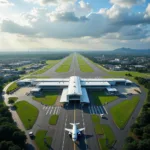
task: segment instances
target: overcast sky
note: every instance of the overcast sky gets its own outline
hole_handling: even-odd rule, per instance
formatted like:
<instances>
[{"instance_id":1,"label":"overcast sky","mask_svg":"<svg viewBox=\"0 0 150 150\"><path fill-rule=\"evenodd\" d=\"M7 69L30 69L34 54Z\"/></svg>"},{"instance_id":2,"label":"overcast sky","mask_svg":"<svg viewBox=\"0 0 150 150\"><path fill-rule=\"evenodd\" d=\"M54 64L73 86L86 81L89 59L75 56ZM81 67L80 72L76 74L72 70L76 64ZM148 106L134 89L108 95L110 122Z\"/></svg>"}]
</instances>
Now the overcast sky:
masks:
<instances>
[{"instance_id":1,"label":"overcast sky","mask_svg":"<svg viewBox=\"0 0 150 150\"><path fill-rule=\"evenodd\" d=\"M25 49L47 48L54 49L64 49L97 50L111 50L116 48L125 47L133 48L138 49L145 49L150 48L150 0L0 0L0 51L7 49L11 50L16 49L20 50Z\"/></svg>"}]
</instances>

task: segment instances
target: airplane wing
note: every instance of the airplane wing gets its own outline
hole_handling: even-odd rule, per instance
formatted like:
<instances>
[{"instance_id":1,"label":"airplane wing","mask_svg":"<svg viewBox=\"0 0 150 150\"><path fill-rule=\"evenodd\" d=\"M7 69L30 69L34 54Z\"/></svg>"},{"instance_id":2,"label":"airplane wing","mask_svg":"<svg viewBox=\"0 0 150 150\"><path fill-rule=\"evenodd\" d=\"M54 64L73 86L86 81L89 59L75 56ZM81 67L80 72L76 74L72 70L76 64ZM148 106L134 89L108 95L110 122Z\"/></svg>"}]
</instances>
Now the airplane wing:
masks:
<instances>
[{"instance_id":1,"label":"airplane wing","mask_svg":"<svg viewBox=\"0 0 150 150\"><path fill-rule=\"evenodd\" d=\"M80 132L84 130L85 130L85 128L81 128L77 130L79 131L77 132Z\"/></svg>"},{"instance_id":2,"label":"airplane wing","mask_svg":"<svg viewBox=\"0 0 150 150\"><path fill-rule=\"evenodd\" d=\"M65 130L71 133L72 133L72 129L65 128Z\"/></svg>"}]
</instances>

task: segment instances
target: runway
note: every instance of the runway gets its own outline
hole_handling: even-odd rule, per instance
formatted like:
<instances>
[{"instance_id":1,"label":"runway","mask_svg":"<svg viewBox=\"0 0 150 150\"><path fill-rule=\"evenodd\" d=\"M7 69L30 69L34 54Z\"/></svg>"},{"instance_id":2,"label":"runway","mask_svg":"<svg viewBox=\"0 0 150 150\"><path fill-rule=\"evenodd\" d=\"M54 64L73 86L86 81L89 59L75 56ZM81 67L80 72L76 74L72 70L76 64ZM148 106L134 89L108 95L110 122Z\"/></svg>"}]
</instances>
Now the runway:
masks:
<instances>
[{"instance_id":1,"label":"runway","mask_svg":"<svg viewBox=\"0 0 150 150\"><path fill-rule=\"evenodd\" d=\"M71 103L62 110L59 117L59 120L56 127L57 129L53 138L52 147L52 149L57 150L91 150L96 149L94 150L99 150L99 148L94 130L93 125L92 121L91 123L91 118L88 107L87 106L81 107L82 106L78 103ZM76 123L80 123L78 126L78 128L85 128L85 132L84 130L82 136L78 138L78 140L74 143L71 138L68 134L68 132L63 129L68 128L72 129L72 125L69 124L74 122Z\"/></svg>"},{"instance_id":2,"label":"runway","mask_svg":"<svg viewBox=\"0 0 150 150\"><path fill-rule=\"evenodd\" d=\"M44 76L52 78L69 78L71 76L75 76L73 75L79 76L83 78L99 78L104 76L108 76L108 74L102 70L95 65L93 64L87 59L83 57L83 58L87 63L94 71L95 72L81 72L80 69L77 58L77 55L75 54L74 53L70 69L68 72L62 73L57 73L56 71L59 66L67 59L67 57L61 60L60 62L50 69L42 74L38 75L39 76L45 77Z\"/></svg>"}]
</instances>

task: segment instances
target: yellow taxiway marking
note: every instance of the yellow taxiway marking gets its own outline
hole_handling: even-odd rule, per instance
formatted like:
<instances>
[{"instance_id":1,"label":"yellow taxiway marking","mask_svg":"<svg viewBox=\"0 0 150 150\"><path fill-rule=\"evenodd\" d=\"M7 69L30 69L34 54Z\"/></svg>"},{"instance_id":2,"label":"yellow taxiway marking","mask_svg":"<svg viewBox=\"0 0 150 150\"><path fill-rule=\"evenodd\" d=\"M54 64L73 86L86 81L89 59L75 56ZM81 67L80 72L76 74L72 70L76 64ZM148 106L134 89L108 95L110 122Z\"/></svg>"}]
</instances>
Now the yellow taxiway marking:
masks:
<instances>
[{"instance_id":1,"label":"yellow taxiway marking","mask_svg":"<svg viewBox=\"0 0 150 150\"><path fill-rule=\"evenodd\" d=\"M75 124L76 113L75 102L74 105L74 122ZM76 150L76 145L74 141L74 150Z\"/></svg>"}]
</instances>

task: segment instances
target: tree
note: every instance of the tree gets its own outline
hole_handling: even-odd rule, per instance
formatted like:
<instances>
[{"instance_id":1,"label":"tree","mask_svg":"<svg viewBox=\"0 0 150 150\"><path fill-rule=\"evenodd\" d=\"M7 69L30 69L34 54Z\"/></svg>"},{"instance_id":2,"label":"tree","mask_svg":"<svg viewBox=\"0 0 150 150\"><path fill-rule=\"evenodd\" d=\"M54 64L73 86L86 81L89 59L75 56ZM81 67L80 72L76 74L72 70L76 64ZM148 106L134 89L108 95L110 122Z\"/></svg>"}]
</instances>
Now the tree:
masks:
<instances>
[{"instance_id":1,"label":"tree","mask_svg":"<svg viewBox=\"0 0 150 150\"><path fill-rule=\"evenodd\" d=\"M146 133L144 133L142 137L142 139L150 139L150 134Z\"/></svg>"},{"instance_id":2,"label":"tree","mask_svg":"<svg viewBox=\"0 0 150 150\"><path fill-rule=\"evenodd\" d=\"M14 131L12 138L15 144L16 144L23 148L25 144L26 138L25 133L22 131L16 131L15 133Z\"/></svg>"},{"instance_id":3,"label":"tree","mask_svg":"<svg viewBox=\"0 0 150 150\"><path fill-rule=\"evenodd\" d=\"M150 148L150 139L145 139L140 141L139 140L138 146L138 150L149 150Z\"/></svg>"},{"instance_id":4,"label":"tree","mask_svg":"<svg viewBox=\"0 0 150 150\"><path fill-rule=\"evenodd\" d=\"M12 105L12 103L13 105L15 101L13 99L9 99L8 102L8 103Z\"/></svg>"},{"instance_id":5,"label":"tree","mask_svg":"<svg viewBox=\"0 0 150 150\"><path fill-rule=\"evenodd\" d=\"M2 93L3 89L3 87L4 86L0 85L0 93Z\"/></svg>"},{"instance_id":6,"label":"tree","mask_svg":"<svg viewBox=\"0 0 150 150\"><path fill-rule=\"evenodd\" d=\"M135 140L134 142L126 144L124 149L127 150L137 150L138 144Z\"/></svg>"},{"instance_id":7,"label":"tree","mask_svg":"<svg viewBox=\"0 0 150 150\"><path fill-rule=\"evenodd\" d=\"M140 127L139 124L135 123L133 123L130 128L132 132L135 128L139 128Z\"/></svg>"},{"instance_id":8,"label":"tree","mask_svg":"<svg viewBox=\"0 0 150 150\"><path fill-rule=\"evenodd\" d=\"M143 132L145 133L149 133L150 135L150 124L148 124L148 125L144 127Z\"/></svg>"},{"instance_id":9,"label":"tree","mask_svg":"<svg viewBox=\"0 0 150 150\"><path fill-rule=\"evenodd\" d=\"M143 132L142 131L140 128L135 128L133 131L134 134L138 136L141 136Z\"/></svg>"},{"instance_id":10,"label":"tree","mask_svg":"<svg viewBox=\"0 0 150 150\"><path fill-rule=\"evenodd\" d=\"M131 137L127 137L125 140L126 143L131 143L135 140Z\"/></svg>"},{"instance_id":11,"label":"tree","mask_svg":"<svg viewBox=\"0 0 150 150\"><path fill-rule=\"evenodd\" d=\"M9 150L9 147L14 146L13 142L11 141L1 141L0 144L0 150Z\"/></svg>"},{"instance_id":12,"label":"tree","mask_svg":"<svg viewBox=\"0 0 150 150\"><path fill-rule=\"evenodd\" d=\"M14 146L9 147L9 150L20 150L22 149L18 146L16 145L12 145Z\"/></svg>"}]
</instances>

